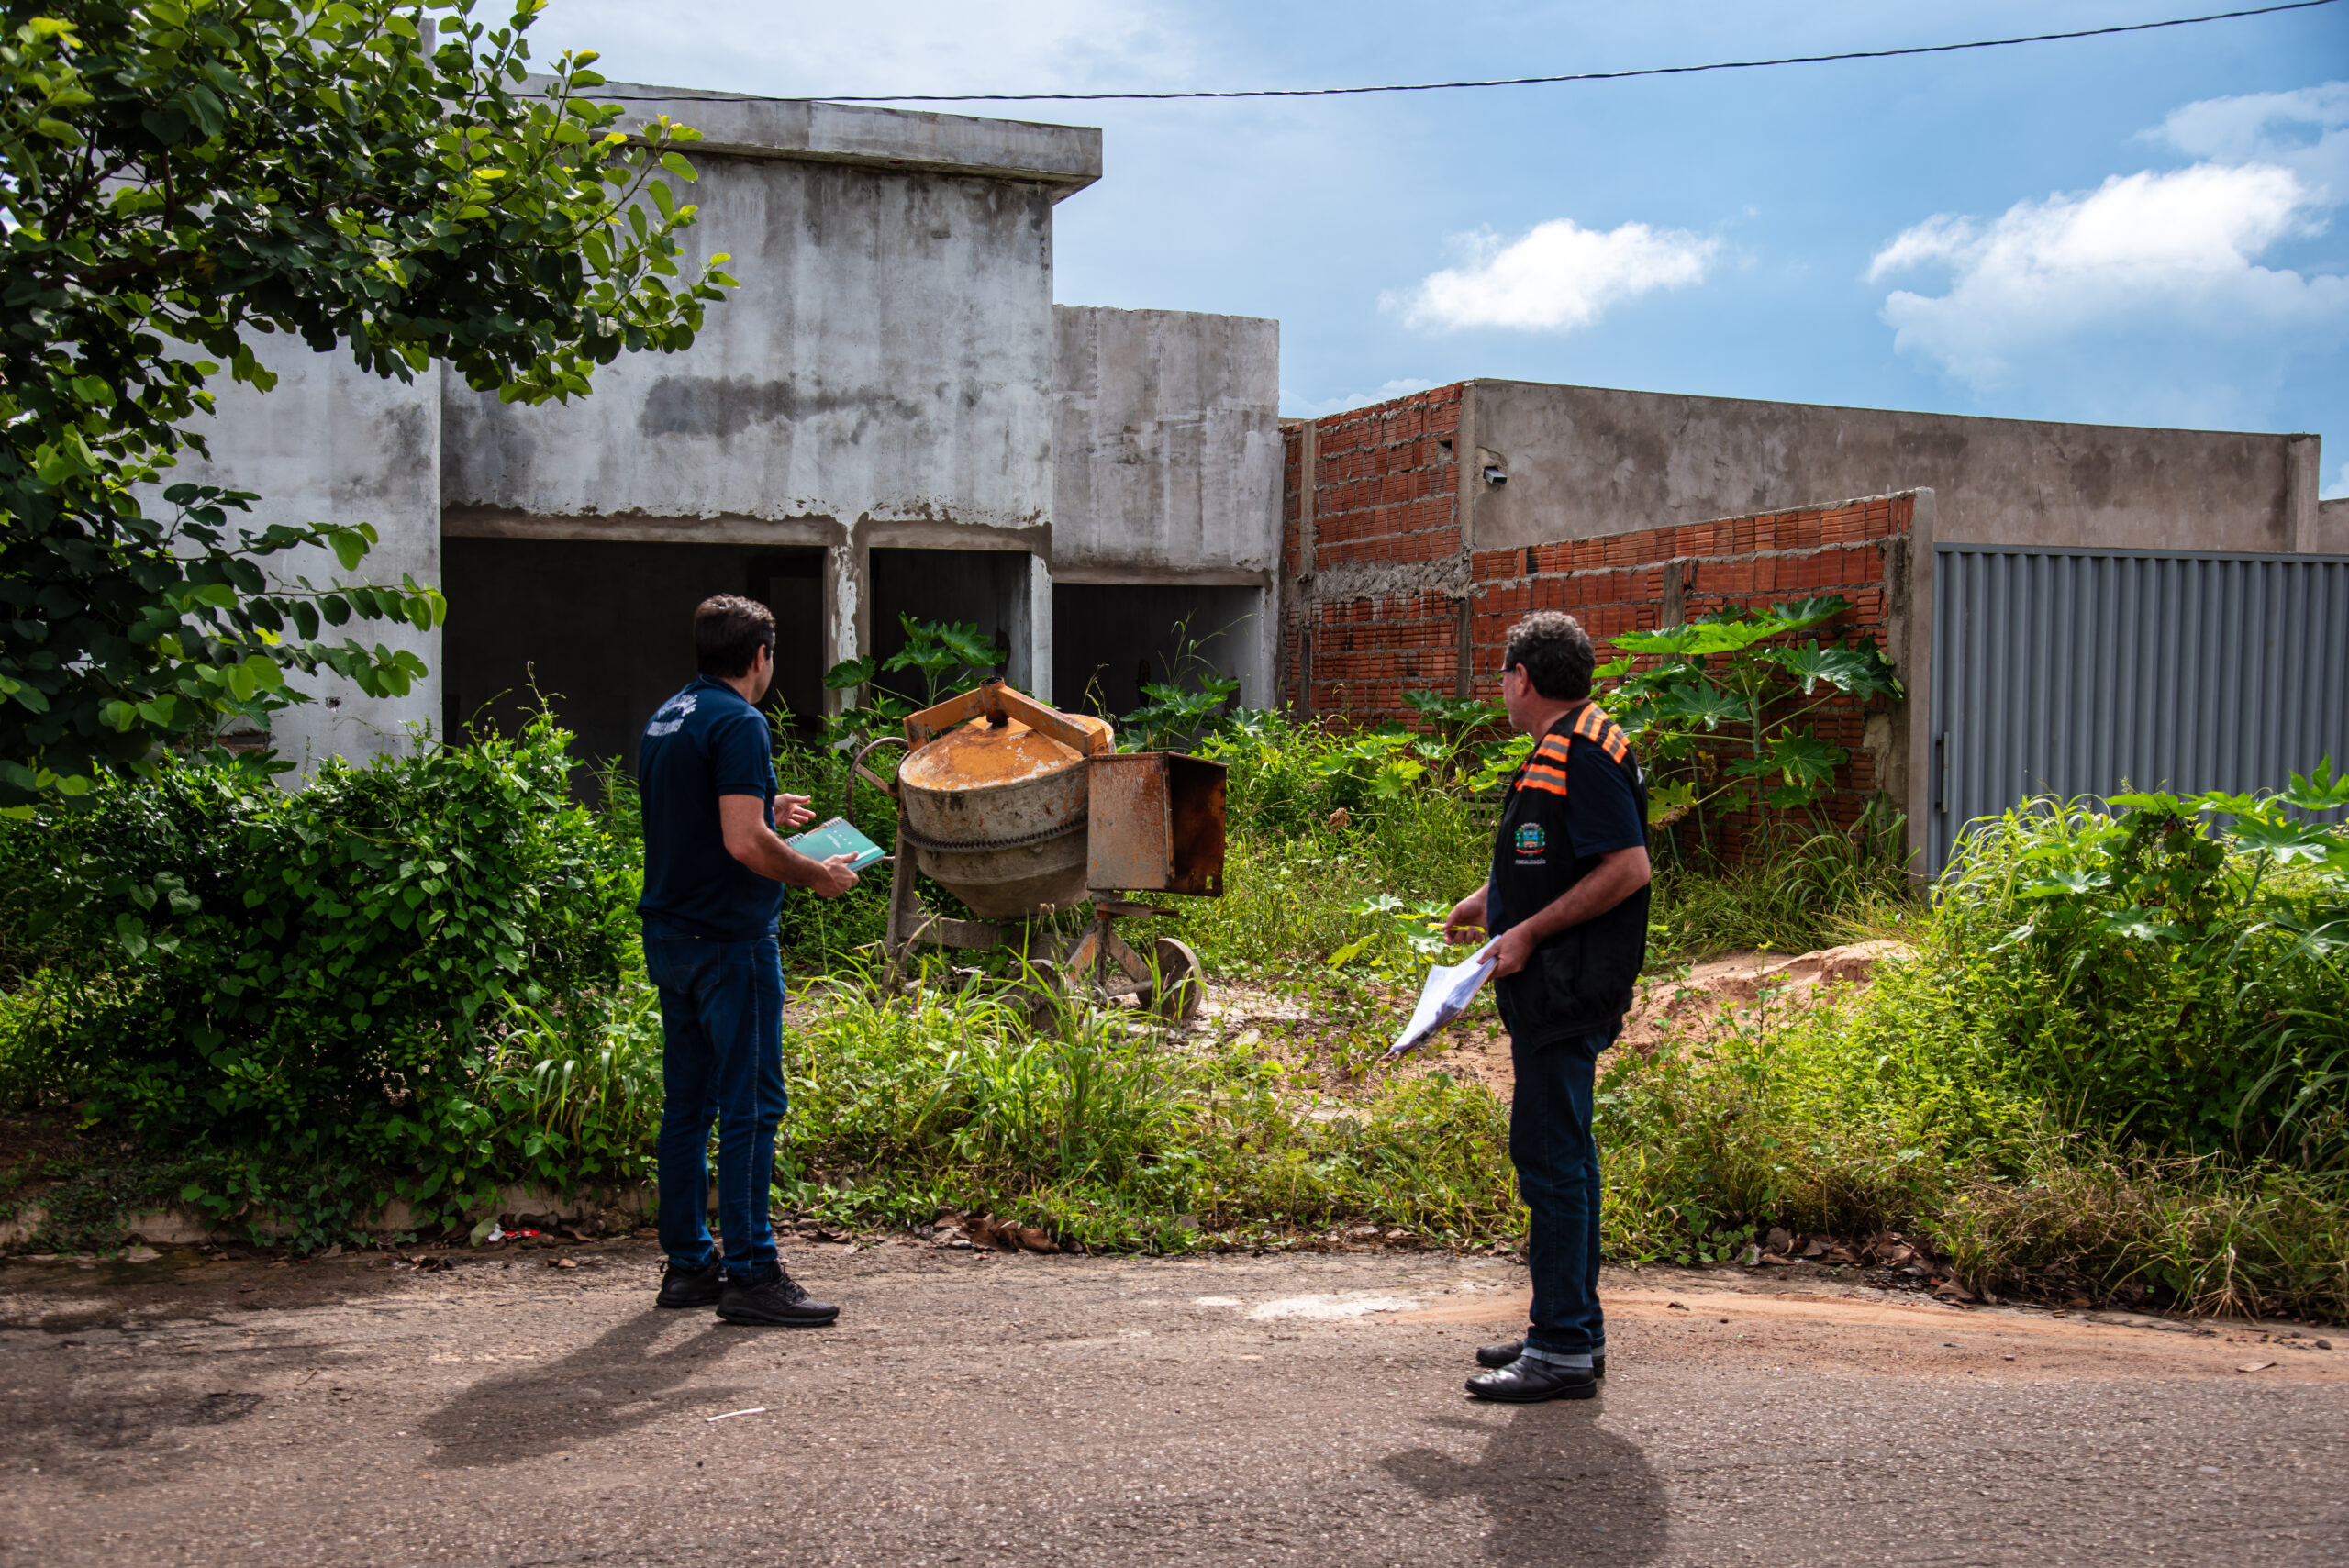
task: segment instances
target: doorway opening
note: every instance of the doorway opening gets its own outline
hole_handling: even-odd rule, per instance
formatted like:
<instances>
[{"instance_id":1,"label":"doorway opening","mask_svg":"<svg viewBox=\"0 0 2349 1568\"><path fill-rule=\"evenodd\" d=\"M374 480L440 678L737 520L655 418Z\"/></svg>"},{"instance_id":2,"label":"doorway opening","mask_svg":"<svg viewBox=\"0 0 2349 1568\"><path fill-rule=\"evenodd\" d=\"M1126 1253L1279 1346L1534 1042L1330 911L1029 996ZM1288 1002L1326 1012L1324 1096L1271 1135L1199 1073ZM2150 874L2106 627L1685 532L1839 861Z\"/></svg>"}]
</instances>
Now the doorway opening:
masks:
<instances>
[{"instance_id":1,"label":"doorway opening","mask_svg":"<svg viewBox=\"0 0 2349 1568\"><path fill-rule=\"evenodd\" d=\"M981 641L993 648L996 672L1021 692L1032 691L1030 591L1031 557L1025 551L902 549L875 549L869 551L871 598L868 650L885 662L907 646L904 619L975 626ZM878 673L874 684L905 700L920 703L928 691L920 671L907 669Z\"/></svg>"},{"instance_id":2,"label":"doorway opening","mask_svg":"<svg viewBox=\"0 0 2349 1568\"><path fill-rule=\"evenodd\" d=\"M1259 621L1265 592L1254 586L1056 584L1053 589L1053 687L1060 707L1097 714L1116 721L1142 706L1142 684L1171 682L1194 690L1202 667L1242 683L1239 702L1263 706Z\"/></svg>"},{"instance_id":3,"label":"doorway opening","mask_svg":"<svg viewBox=\"0 0 2349 1568\"><path fill-rule=\"evenodd\" d=\"M662 542L444 538L441 567L450 606L443 644L444 730L460 736L470 727L513 734L544 704L574 736L574 792L589 793L588 768L616 763L633 771L638 737L653 709L696 676L691 628L694 607L712 594L733 593L765 602L777 617L776 680L765 704L780 727L812 733L820 717L825 642L821 597L824 550Z\"/></svg>"}]
</instances>

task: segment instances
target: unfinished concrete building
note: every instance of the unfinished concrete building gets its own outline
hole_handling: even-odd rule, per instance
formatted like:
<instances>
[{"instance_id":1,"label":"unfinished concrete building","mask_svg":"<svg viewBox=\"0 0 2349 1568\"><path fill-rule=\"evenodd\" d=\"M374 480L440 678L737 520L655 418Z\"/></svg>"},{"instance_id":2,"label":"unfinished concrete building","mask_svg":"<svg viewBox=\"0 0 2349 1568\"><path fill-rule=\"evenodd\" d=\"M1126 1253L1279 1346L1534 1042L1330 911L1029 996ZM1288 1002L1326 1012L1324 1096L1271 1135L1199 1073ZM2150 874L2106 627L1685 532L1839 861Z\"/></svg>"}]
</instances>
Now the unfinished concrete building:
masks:
<instances>
[{"instance_id":1,"label":"unfinished concrete building","mask_svg":"<svg viewBox=\"0 0 2349 1568\"><path fill-rule=\"evenodd\" d=\"M1052 303L1052 210L1101 175L1099 132L1088 128L615 85L640 121L662 112L702 131L688 257L725 251L740 282L685 353L624 357L598 372L594 395L568 406L509 406L437 372L407 385L365 376L340 354L277 353L278 390L224 394L206 476L262 492L262 519L373 521L384 540L366 570L443 585L452 606L444 632L385 634L421 653L433 674L405 698L375 701L329 682L318 702L279 717L278 747L296 761L396 750L412 728L512 723L543 695L577 735L583 756L629 762L642 716L691 674L689 610L711 592L746 593L775 609L779 631L777 698L803 723L841 699L820 683L834 663L902 646L901 617L972 623L996 643L1011 683L1075 706L1088 692L1116 713L1177 655L1176 625L1256 703L1271 702L1280 473L1276 323L1220 317L1058 308ZM323 579L332 562L290 565Z\"/></svg>"},{"instance_id":2,"label":"unfinished concrete building","mask_svg":"<svg viewBox=\"0 0 2349 1568\"><path fill-rule=\"evenodd\" d=\"M624 86L615 95L702 129L693 254L725 250L740 283L685 353L620 359L572 406L511 406L435 373L406 385L367 377L340 354L275 353L276 391L223 390L208 477L262 494L258 520L373 522L384 538L369 573L442 584L452 606L444 633L369 632L420 652L432 674L404 698L371 701L332 683L278 723L279 750L299 762L397 749L412 728L512 724L544 695L594 759L629 762L642 716L690 674L689 608L711 592L750 594L778 615L778 701L803 725L841 699L820 682L839 661L899 650L901 617L977 625L1014 684L1074 708L1129 713L1150 681L1214 670L1240 681L1241 700L1319 718L1408 721L1408 689L1467 693L1523 608L1571 607L1601 637L1741 602L1840 592L1899 662L1910 696L1896 712L1849 716L1845 814L1883 790L1921 819L2047 784L2055 770L1942 712L1943 695L1991 666L1935 626L1937 573L1964 568L1963 612L2104 571L2104 556L2185 563L2246 606L2331 606L2333 575L2243 587L2266 563L2349 557L2349 504L2318 502L2316 438L2076 426L1476 380L1308 422L1278 421L1278 324L1233 317L1067 307L1052 300L1054 209L1102 175L1099 132L1081 128ZM2349 666L2349 634L2310 622L2314 675L2269 683L2304 701L2288 736L2349 739L2349 685L2316 678ZM2142 780L2170 765L2157 748L2131 763ZM2278 658L2274 634L2238 661ZM331 578L323 560L285 569Z\"/></svg>"}]
</instances>

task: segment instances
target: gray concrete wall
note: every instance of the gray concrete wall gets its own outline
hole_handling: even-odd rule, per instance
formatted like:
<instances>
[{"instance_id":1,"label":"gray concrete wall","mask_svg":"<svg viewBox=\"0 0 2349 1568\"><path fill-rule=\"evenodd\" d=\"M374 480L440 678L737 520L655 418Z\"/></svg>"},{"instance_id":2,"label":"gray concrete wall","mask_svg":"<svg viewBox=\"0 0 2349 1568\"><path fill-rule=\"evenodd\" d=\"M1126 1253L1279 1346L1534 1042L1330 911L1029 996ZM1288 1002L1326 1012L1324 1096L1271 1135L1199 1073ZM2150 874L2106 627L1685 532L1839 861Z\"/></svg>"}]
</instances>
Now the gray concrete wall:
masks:
<instances>
[{"instance_id":1,"label":"gray concrete wall","mask_svg":"<svg viewBox=\"0 0 2349 1568\"><path fill-rule=\"evenodd\" d=\"M665 96L635 107L695 124L709 139L696 151L698 223L683 237L693 261L721 250L741 285L711 310L700 339L683 354L631 356L598 371L594 396L567 406L518 407L446 379L443 499L449 532L470 537L673 539L682 542L822 543L836 554L826 609L829 656L845 659L873 643L867 553L873 548L994 549L1051 556L1052 499L1052 218L1053 203L1099 175L1098 130L839 106L702 100L691 93L615 86L616 94Z\"/></svg>"},{"instance_id":2,"label":"gray concrete wall","mask_svg":"<svg viewBox=\"0 0 2349 1568\"><path fill-rule=\"evenodd\" d=\"M1469 549L1488 550L1593 537L1820 503L1821 498L1930 488L1936 493L1941 537L1950 541L2274 552L2318 549L2317 438L2062 424L1687 396L1504 381L1476 381L1468 384L1462 433L1478 459L1463 471ZM1507 473L1506 484L1489 485L1481 476L1488 463Z\"/></svg>"},{"instance_id":3,"label":"gray concrete wall","mask_svg":"<svg viewBox=\"0 0 2349 1568\"><path fill-rule=\"evenodd\" d=\"M438 379L430 373L408 384L362 371L344 351L313 352L294 339L272 338L259 345L260 358L280 379L267 395L218 379L216 414L195 427L206 434L213 460L184 462L171 479L222 484L260 494L252 512L230 524L257 528L274 523L373 523L382 540L354 573L344 573L331 552L307 550L270 559L273 579L289 585L297 575L323 587L336 581L397 583L404 573L428 586L440 584L439 473L441 442ZM279 713L272 729L279 754L300 765L288 782L306 779L328 754L361 762L407 749L412 726L440 727L441 712L442 636L406 625L353 620L340 628L322 628L322 639L406 649L417 652L431 672L402 698L372 698L338 676L295 677L316 699Z\"/></svg>"},{"instance_id":4,"label":"gray concrete wall","mask_svg":"<svg viewBox=\"0 0 2349 1568\"><path fill-rule=\"evenodd\" d=\"M2321 500L2317 511L2315 554L2349 555L2349 498Z\"/></svg>"},{"instance_id":5,"label":"gray concrete wall","mask_svg":"<svg viewBox=\"0 0 2349 1568\"><path fill-rule=\"evenodd\" d=\"M1282 445L1278 414L1279 334L1276 321L1194 313L1056 306L1054 572L1057 581L1149 582L1174 573L1215 573L1232 582L1264 583L1278 566Z\"/></svg>"},{"instance_id":6,"label":"gray concrete wall","mask_svg":"<svg viewBox=\"0 0 2349 1568\"><path fill-rule=\"evenodd\" d=\"M1271 607L1279 559L1283 439L1279 427L1279 332L1275 321L1196 313L1057 306L1052 573L1055 584L1257 588L1259 605L1243 625L1224 628L1219 608L1217 664L1243 681L1243 701L1268 705L1276 618ZM1102 641L1094 620L1082 618L1054 632L1063 644L1055 662L1064 671L1111 660L1131 679L1123 635Z\"/></svg>"}]
</instances>

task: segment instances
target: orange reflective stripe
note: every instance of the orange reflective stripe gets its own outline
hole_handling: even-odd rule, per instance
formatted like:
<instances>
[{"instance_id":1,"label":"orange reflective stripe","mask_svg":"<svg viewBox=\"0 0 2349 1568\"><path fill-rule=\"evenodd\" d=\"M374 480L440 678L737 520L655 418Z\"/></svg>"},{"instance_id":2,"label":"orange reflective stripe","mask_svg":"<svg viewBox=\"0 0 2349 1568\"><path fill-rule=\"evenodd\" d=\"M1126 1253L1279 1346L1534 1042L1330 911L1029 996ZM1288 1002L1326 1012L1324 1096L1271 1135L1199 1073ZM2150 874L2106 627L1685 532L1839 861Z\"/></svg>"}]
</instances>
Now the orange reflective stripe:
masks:
<instances>
[{"instance_id":1,"label":"orange reflective stripe","mask_svg":"<svg viewBox=\"0 0 2349 1568\"><path fill-rule=\"evenodd\" d=\"M1574 735L1587 740L1598 740L1604 726L1609 722L1605 715L1594 706L1585 706L1574 727Z\"/></svg>"},{"instance_id":2,"label":"orange reflective stripe","mask_svg":"<svg viewBox=\"0 0 2349 1568\"><path fill-rule=\"evenodd\" d=\"M1601 744L1610 759L1619 763L1623 762L1630 749L1628 740L1620 729L1611 726Z\"/></svg>"},{"instance_id":3,"label":"orange reflective stripe","mask_svg":"<svg viewBox=\"0 0 2349 1568\"><path fill-rule=\"evenodd\" d=\"M1530 759L1520 772L1520 779L1522 786L1539 788L1550 793L1563 795L1566 793L1567 775L1564 769L1536 759Z\"/></svg>"}]
</instances>

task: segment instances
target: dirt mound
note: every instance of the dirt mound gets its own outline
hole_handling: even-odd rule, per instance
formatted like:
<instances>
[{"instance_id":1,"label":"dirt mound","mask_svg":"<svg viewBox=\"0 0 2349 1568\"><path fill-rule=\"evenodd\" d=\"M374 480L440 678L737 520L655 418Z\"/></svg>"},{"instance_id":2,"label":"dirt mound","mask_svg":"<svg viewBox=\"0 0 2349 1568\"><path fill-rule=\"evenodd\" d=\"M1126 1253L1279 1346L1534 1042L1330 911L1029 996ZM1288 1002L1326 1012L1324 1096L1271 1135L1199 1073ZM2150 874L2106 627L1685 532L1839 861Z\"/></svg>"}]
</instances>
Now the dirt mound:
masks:
<instances>
[{"instance_id":1,"label":"dirt mound","mask_svg":"<svg viewBox=\"0 0 2349 1568\"><path fill-rule=\"evenodd\" d=\"M1695 964L1685 976L1643 982L1619 1043L1647 1054L1669 1038L1707 1039L1767 1012L1813 1001L1822 991L1867 984L1877 962L1911 957L1915 950L1897 940L1874 940L1789 956L1758 951L1731 952ZM1486 1022L1481 1026L1454 1026L1436 1037L1440 1049L1418 1053L1400 1070L1408 1073L1441 1071L1475 1078L1505 1100L1513 1093L1513 1073L1508 1040L1505 1032Z\"/></svg>"},{"instance_id":2,"label":"dirt mound","mask_svg":"<svg viewBox=\"0 0 2349 1568\"><path fill-rule=\"evenodd\" d=\"M1709 1036L1774 1007L1810 1003L1820 991L1866 984L1879 962L1913 957L1916 950L1898 940L1881 940L1811 951L1793 957L1753 951L1729 953L1694 965L1685 977L1643 984L1620 1043L1648 1052L1671 1036Z\"/></svg>"}]
</instances>

